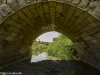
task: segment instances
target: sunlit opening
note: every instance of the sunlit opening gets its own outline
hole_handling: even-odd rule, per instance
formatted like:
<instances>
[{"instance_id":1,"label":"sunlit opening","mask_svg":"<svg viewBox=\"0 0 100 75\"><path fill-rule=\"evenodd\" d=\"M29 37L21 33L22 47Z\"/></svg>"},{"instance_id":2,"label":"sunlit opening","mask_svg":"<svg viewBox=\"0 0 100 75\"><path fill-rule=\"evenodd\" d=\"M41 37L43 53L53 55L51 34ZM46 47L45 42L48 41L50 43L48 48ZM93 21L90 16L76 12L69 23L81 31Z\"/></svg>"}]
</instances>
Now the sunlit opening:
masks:
<instances>
[{"instance_id":1,"label":"sunlit opening","mask_svg":"<svg viewBox=\"0 0 100 75\"><path fill-rule=\"evenodd\" d=\"M36 62L44 60L71 60L75 58L74 56L75 56L77 52L76 51L75 47L71 40L64 35L58 32L52 31L53 32L48 32L41 35L37 38L36 39L33 43L31 49L32 47L32 57L31 62Z\"/></svg>"}]
</instances>

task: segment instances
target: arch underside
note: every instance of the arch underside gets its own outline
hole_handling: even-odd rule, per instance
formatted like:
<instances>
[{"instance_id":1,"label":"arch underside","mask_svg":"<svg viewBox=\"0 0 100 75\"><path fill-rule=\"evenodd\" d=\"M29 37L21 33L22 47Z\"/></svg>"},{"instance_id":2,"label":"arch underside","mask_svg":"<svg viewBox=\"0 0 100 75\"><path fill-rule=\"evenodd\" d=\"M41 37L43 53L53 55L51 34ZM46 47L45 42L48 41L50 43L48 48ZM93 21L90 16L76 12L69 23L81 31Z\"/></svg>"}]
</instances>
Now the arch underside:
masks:
<instances>
[{"instance_id":1,"label":"arch underside","mask_svg":"<svg viewBox=\"0 0 100 75\"><path fill-rule=\"evenodd\" d=\"M75 45L77 49L80 59L98 68L100 68L100 27L100 20L98 16L98 14L96 14L96 10L98 12L96 7L91 7L94 9L91 9L88 7L84 5L83 8L80 4L79 6L75 4L74 0L71 2L73 3L61 1L49 1L35 2L31 4L27 4L23 2L21 3L23 4L19 4L19 7L15 6L17 7L15 8L10 5L7 9L3 8L3 6L6 7L6 5L2 5L2 7L3 9L0 9L0 32L0 66L5 66L12 63L20 61L28 61L31 56L31 49L30 49L33 42L38 36L46 32L51 31L57 31L65 35L71 39ZM31 0L30 0L28 1L33 1Z\"/></svg>"}]
</instances>

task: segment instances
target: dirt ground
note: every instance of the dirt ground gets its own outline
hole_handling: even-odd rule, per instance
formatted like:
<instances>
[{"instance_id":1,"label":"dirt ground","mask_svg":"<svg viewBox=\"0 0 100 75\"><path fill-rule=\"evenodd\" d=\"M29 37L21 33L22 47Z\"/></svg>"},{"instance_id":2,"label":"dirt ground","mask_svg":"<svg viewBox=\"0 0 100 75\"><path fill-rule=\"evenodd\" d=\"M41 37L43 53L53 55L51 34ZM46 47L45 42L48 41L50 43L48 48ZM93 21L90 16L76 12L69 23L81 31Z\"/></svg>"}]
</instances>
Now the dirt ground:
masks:
<instances>
[{"instance_id":1,"label":"dirt ground","mask_svg":"<svg viewBox=\"0 0 100 75\"><path fill-rule=\"evenodd\" d=\"M24 63L26 62L22 63L23 62L15 64L14 64L8 67L7 67L0 71L2 73L4 73L0 75L100 75L100 71L99 70L94 68L91 66L89 66L89 65L82 62L80 62L72 60L54 60L56 61L52 60L43 60L43 61L32 63Z\"/></svg>"}]
</instances>

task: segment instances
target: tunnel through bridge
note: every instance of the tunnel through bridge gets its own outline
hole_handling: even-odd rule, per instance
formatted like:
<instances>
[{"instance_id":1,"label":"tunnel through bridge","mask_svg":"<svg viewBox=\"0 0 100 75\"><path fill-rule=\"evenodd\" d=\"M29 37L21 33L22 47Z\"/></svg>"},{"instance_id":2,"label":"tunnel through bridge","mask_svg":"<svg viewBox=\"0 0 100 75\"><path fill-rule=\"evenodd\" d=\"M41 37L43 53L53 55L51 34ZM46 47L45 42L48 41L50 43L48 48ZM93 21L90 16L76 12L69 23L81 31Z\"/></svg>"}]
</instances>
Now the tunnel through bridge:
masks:
<instances>
[{"instance_id":1,"label":"tunnel through bridge","mask_svg":"<svg viewBox=\"0 0 100 75\"><path fill-rule=\"evenodd\" d=\"M31 57L31 46L34 40L40 35L46 32L51 31L57 31L65 35L72 40L76 47L80 59L86 62L95 67L100 69L100 1L98 0L0 0L1 1L0 4L0 68L10 65L10 64L22 61L26 61L29 62Z\"/></svg>"}]
</instances>

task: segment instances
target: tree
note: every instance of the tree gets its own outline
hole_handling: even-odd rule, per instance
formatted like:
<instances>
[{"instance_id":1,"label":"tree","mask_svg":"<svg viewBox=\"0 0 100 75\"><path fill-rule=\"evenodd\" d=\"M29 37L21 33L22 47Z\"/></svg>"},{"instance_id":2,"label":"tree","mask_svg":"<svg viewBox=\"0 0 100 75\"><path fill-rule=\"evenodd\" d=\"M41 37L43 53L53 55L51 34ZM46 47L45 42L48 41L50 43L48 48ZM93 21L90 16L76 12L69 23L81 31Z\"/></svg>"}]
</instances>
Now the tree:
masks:
<instances>
[{"instance_id":1,"label":"tree","mask_svg":"<svg viewBox=\"0 0 100 75\"><path fill-rule=\"evenodd\" d=\"M47 49L47 53L51 56L57 57L63 59L73 59L73 55L74 56L77 54L76 49L75 51L75 47L71 40L69 39L65 36L61 34L62 35L60 35L56 38L57 39L53 41L55 42L50 43ZM76 54L74 53L76 52Z\"/></svg>"}]
</instances>

